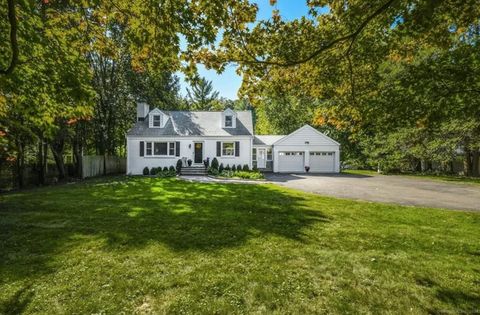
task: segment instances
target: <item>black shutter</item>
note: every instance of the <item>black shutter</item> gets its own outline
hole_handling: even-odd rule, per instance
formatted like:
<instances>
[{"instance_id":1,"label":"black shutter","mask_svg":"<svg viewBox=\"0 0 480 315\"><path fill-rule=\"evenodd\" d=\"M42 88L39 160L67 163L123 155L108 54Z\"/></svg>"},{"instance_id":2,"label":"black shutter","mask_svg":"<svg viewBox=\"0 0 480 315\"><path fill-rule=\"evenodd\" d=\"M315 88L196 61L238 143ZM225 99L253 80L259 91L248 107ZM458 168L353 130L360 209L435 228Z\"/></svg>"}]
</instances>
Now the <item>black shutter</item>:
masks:
<instances>
[{"instance_id":1,"label":"black shutter","mask_svg":"<svg viewBox=\"0 0 480 315\"><path fill-rule=\"evenodd\" d=\"M140 141L140 156L143 157L144 155L144 141Z\"/></svg>"},{"instance_id":2,"label":"black shutter","mask_svg":"<svg viewBox=\"0 0 480 315\"><path fill-rule=\"evenodd\" d=\"M175 143L175 147L176 151L175 152L175 156L179 157L180 155L180 142L178 141L176 142Z\"/></svg>"},{"instance_id":3,"label":"black shutter","mask_svg":"<svg viewBox=\"0 0 480 315\"><path fill-rule=\"evenodd\" d=\"M219 141L217 141L217 149L216 156L219 157L221 156L221 142Z\"/></svg>"},{"instance_id":4,"label":"black shutter","mask_svg":"<svg viewBox=\"0 0 480 315\"><path fill-rule=\"evenodd\" d=\"M235 156L238 156L236 157L240 156L240 143L239 141L235 141Z\"/></svg>"}]
</instances>

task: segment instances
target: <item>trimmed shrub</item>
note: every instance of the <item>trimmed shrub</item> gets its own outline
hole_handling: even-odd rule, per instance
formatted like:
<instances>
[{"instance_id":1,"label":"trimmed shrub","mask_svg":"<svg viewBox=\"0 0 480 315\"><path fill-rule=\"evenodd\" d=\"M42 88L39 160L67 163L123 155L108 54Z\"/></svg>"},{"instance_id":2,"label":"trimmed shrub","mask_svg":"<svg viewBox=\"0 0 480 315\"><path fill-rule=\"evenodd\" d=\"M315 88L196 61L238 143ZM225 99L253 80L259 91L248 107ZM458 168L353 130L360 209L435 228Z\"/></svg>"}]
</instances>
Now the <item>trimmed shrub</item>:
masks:
<instances>
[{"instance_id":1,"label":"trimmed shrub","mask_svg":"<svg viewBox=\"0 0 480 315\"><path fill-rule=\"evenodd\" d=\"M213 158L212 162L211 163L211 167L216 170L219 170L219 163L217 159L218 158ZM223 167L223 164L220 165Z\"/></svg>"},{"instance_id":2,"label":"trimmed shrub","mask_svg":"<svg viewBox=\"0 0 480 315\"><path fill-rule=\"evenodd\" d=\"M234 173L237 169L235 165L233 165L231 169Z\"/></svg>"},{"instance_id":3,"label":"trimmed shrub","mask_svg":"<svg viewBox=\"0 0 480 315\"><path fill-rule=\"evenodd\" d=\"M169 168L169 172L175 172L176 171L174 166L170 166Z\"/></svg>"},{"instance_id":4,"label":"trimmed shrub","mask_svg":"<svg viewBox=\"0 0 480 315\"><path fill-rule=\"evenodd\" d=\"M242 170L242 166L240 164L238 165L237 165L236 169L237 171L241 171Z\"/></svg>"},{"instance_id":5,"label":"trimmed shrub","mask_svg":"<svg viewBox=\"0 0 480 315\"><path fill-rule=\"evenodd\" d=\"M156 175L157 174L157 170L159 170L155 167L152 167L150 170L150 175Z\"/></svg>"},{"instance_id":6,"label":"trimmed shrub","mask_svg":"<svg viewBox=\"0 0 480 315\"><path fill-rule=\"evenodd\" d=\"M224 170L224 166L222 162L218 168L219 173L223 172ZM213 162L211 163L213 164ZM213 165L211 166L213 167Z\"/></svg>"},{"instance_id":7,"label":"trimmed shrub","mask_svg":"<svg viewBox=\"0 0 480 315\"><path fill-rule=\"evenodd\" d=\"M166 173L167 173L169 169L167 169L169 168L165 166L162 171Z\"/></svg>"},{"instance_id":8,"label":"trimmed shrub","mask_svg":"<svg viewBox=\"0 0 480 315\"><path fill-rule=\"evenodd\" d=\"M219 175L220 172L216 169L212 167L209 167L208 170L208 174L215 176Z\"/></svg>"},{"instance_id":9,"label":"trimmed shrub","mask_svg":"<svg viewBox=\"0 0 480 315\"><path fill-rule=\"evenodd\" d=\"M257 172L258 170L257 166L255 164L252 168L252 172L253 171Z\"/></svg>"},{"instance_id":10,"label":"trimmed shrub","mask_svg":"<svg viewBox=\"0 0 480 315\"><path fill-rule=\"evenodd\" d=\"M246 163L243 167L243 171L249 171L249 167Z\"/></svg>"},{"instance_id":11,"label":"trimmed shrub","mask_svg":"<svg viewBox=\"0 0 480 315\"><path fill-rule=\"evenodd\" d=\"M206 169L207 168L208 170L210 163L210 158L207 157L203 162Z\"/></svg>"},{"instance_id":12,"label":"trimmed shrub","mask_svg":"<svg viewBox=\"0 0 480 315\"><path fill-rule=\"evenodd\" d=\"M177 173L180 173L183 165L183 163L181 159L179 159L178 161L177 159L176 168Z\"/></svg>"},{"instance_id":13,"label":"trimmed shrub","mask_svg":"<svg viewBox=\"0 0 480 315\"><path fill-rule=\"evenodd\" d=\"M253 172L247 171L249 172L243 171L239 171L234 174L234 177L238 177L244 179L263 179L264 177L262 173L258 172Z\"/></svg>"},{"instance_id":14,"label":"trimmed shrub","mask_svg":"<svg viewBox=\"0 0 480 315\"><path fill-rule=\"evenodd\" d=\"M143 175L149 175L150 171L149 173L149 168L147 167L146 166L143 170Z\"/></svg>"},{"instance_id":15,"label":"trimmed shrub","mask_svg":"<svg viewBox=\"0 0 480 315\"><path fill-rule=\"evenodd\" d=\"M231 169L228 163L227 166L223 169L226 171L230 171Z\"/></svg>"}]
</instances>

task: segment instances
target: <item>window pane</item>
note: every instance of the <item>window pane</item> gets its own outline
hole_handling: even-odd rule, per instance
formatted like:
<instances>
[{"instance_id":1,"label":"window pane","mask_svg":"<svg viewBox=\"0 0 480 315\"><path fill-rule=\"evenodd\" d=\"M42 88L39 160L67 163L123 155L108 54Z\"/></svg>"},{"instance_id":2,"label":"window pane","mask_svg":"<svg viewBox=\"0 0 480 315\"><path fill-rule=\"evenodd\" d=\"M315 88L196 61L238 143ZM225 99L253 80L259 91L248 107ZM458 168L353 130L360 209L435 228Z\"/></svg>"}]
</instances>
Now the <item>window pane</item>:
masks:
<instances>
[{"instance_id":1,"label":"window pane","mask_svg":"<svg viewBox=\"0 0 480 315\"><path fill-rule=\"evenodd\" d=\"M159 115L154 115L153 118L153 126L158 127L161 125L161 116Z\"/></svg>"},{"instance_id":2,"label":"window pane","mask_svg":"<svg viewBox=\"0 0 480 315\"><path fill-rule=\"evenodd\" d=\"M225 119L225 126L228 127L232 127L233 123L231 122L233 122L232 118L234 117L231 116L226 116Z\"/></svg>"},{"instance_id":3,"label":"window pane","mask_svg":"<svg viewBox=\"0 0 480 315\"><path fill-rule=\"evenodd\" d=\"M255 161L257 160L257 151L255 147L252 151L252 160Z\"/></svg>"},{"instance_id":4,"label":"window pane","mask_svg":"<svg viewBox=\"0 0 480 315\"><path fill-rule=\"evenodd\" d=\"M152 155L152 144L151 142L147 142L146 145L146 155Z\"/></svg>"},{"instance_id":5,"label":"window pane","mask_svg":"<svg viewBox=\"0 0 480 315\"><path fill-rule=\"evenodd\" d=\"M167 142L155 142L154 145L154 155L167 155Z\"/></svg>"},{"instance_id":6,"label":"window pane","mask_svg":"<svg viewBox=\"0 0 480 315\"><path fill-rule=\"evenodd\" d=\"M229 156L233 156L234 154L234 143L232 142L226 142L222 143L222 155Z\"/></svg>"},{"instance_id":7,"label":"window pane","mask_svg":"<svg viewBox=\"0 0 480 315\"><path fill-rule=\"evenodd\" d=\"M272 160L272 150L271 148L267 148L267 160L270 160L268 161Z\"/></svg>"},{"instance_id":8,"label":"window pane","mask_svg":"<svg viewBox=\"0 0 480 315\"><path fill-rule=\"evenodd\" d=\"M169 145L169 155L175 155L175 142L170 142Z\"/></svg>"}]
</instances>

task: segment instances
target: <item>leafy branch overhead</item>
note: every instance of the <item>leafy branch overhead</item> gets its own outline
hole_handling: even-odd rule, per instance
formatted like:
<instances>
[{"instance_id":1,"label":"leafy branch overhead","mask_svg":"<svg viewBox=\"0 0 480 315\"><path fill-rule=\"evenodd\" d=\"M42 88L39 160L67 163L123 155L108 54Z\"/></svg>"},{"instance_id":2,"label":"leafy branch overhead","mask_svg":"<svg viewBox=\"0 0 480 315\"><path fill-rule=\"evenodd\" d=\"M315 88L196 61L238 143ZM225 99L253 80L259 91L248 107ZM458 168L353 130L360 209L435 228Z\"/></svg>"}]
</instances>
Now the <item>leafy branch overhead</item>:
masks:
<instances>
[{"instance_id":1,"label":"leafy branch overhead","mask_svg":"<svg viewBox=\"0 0 480 315\"><path fill-rule=\"evenodd\" d=\"M8 14L8 21L10 26L9 31L9 40L11 52L11 58L9 62L8 61L8 66L4 69L0 69L0 75L7 75L12 73L18 61L19 50L18 46L17 37L17 24L15 4L15 0L7 0Z\"/></svg>"}]
</instances>

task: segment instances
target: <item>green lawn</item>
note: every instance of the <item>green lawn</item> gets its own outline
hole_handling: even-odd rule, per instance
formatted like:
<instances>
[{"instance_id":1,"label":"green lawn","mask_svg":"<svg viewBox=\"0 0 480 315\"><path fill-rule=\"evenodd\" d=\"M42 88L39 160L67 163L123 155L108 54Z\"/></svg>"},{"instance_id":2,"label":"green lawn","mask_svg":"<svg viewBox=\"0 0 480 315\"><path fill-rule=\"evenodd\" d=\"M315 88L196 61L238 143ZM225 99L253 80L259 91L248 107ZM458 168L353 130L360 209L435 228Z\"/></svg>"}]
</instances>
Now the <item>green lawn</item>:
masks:
<instances>
[{"instance_id":1,"label":"green lawn","mask_svg":"<svg viewBox=\"0 0 480 315\"><path fill-rule=\"evenodd\" d=\"M464 183L471 184L480 185L480 178L476 177L470 177L451 175L440 175L417 173L404 173L400 174L388 174L384 176L407 176L412 178L427 179L438 181L454 183ZM347 170L342 170L342 173L354 175L377 176L382 175L372 170L357 170L349 169Z\"/></svg>"},{"instance_id":2,"label":"green lawn","mask_svg":"<svg viewBox=\"0 0 480 315\"><path fill-rule=\"evenodd\" d=\"M185 182L175 179L145 178L138 177L91 181L0 196L0 313L93 313L97 314L138 313L257 313L261 314L324 313L472 313L480 311L480 213L406 207L335 199L289 190L272 185L206 184Z\"/></svg>"},{"instance_id":3,"label":"green lawn","mask_svg":"<svg viewBox=\"0 0 480 315\"><path fill-rule=\"evenodd\" d=\"M447 182L454 183L464 183L471 184L480 185L480 178L476 177L469 177L450 175L442 175L422 174L405 174L405 176L413 177L416 178L431 179L431 180Z\"/></svg>"}]
</instances>

